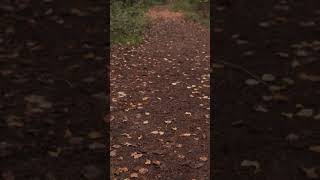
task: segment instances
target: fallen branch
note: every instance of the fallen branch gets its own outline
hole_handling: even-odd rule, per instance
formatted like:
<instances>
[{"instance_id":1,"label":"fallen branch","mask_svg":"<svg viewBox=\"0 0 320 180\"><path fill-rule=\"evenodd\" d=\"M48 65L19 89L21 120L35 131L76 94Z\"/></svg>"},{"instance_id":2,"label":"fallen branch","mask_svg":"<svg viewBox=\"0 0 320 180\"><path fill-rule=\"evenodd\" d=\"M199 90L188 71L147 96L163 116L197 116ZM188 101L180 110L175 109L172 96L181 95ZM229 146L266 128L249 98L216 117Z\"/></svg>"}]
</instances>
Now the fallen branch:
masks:
<instances>
[{"instance_id":1,"label":"fallen branch","mask_svg":"<svg viewBox=\"0 0 320 180\"><path fill-rule=\"evenodd\" d=\"M267 83L264 81L258 76L254 74L248 70L243 67L239 65L235 64L222 60L215 60L214 62L217 64L223 65L227 67L231 67L230 68L239 70L243 72L244 72L252 77L263 84L267 86L269 86L268 83Z\"/></svg>"}]
</instances>

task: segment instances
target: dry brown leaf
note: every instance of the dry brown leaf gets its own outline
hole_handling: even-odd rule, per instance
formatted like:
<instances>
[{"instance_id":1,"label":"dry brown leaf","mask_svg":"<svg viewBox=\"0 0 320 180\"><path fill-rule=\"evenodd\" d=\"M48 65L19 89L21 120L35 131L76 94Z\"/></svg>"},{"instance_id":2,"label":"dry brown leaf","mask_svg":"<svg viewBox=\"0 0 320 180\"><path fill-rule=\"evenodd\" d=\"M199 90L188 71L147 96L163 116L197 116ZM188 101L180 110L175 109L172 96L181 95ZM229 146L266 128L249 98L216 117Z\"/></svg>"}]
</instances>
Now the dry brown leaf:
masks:
<instances>
[{"instance_id":1,"label":"dry brown leaf","mask_svg":"<svg viewBox=\"0 0 320 180\"><path fill-rule=\"evenodd\" d=\"M302 170L305 174L307 178L312 179L318 179L320 177L317 173L316 170L318 169L314 168L302 168Z\"/></svg>"},{"instance_id":2,"label":"dry brown leaf","mask_svg":"<svg viewBox=\"0 0 320 180\"><path fill-rule=\"evenodd\" d=\"M315 82L319 82L320 80L320 76L316 75L312 75L304 73L300 73L298 76L299 78L303 80L307 80Z\"/></svg>"},{"instance_id":3,"label":"dry brown leaf","mask_svg":"<svg viewBox=\"0 0 320 180\"><path fill-rule=\"evenodd\" d=\"M97 56L93 53L88 53L82 56L84 57L82 58L87 59L93 59Z\"/></svg>"},{"instance_id":4,"label":"dry brown leaf","mask_svg":"<svg viewBox=\"0 0 320 180\"><path fill-rule=\"evenodd\" d=\"M21 121L20 117L13 115L9 115L11 116L8 116L6 121L8 126L11 127L23 127L24 125L25 124Z\"/></svg>"},{"instance_id":5,"label":"dry brown leaf","mask_svg":"<svg viewBox=\"0 0 320 180\"><path fill-rule=\"evenodd\" d=\"M102 137L102 134L100 132L96 131L93 131L89 133L88 136L89 138L93 139L97 139Z\"/></svg>"},{"instance_id":6,"label":"dry brown leaf","mask_svg":"<svg viewBox=\"0 0 320 180\"><path fill-rule=\"evenodd\" d=\"M181 134L180 136L184 137L188 137L192 135L189 133L183 133L185 134Z\"/></svg>"},{"instance_id":7,"label":"dry brown leaf","mask_svg":"<svg viewBox=\"0 0 320 180\"><path fill-rule=\"evenodd\" d=\"M143 156L143 154L136 152L132 153L131 152L131 156L135 159L137 159Z\"/></svg>"},{"instance_id":8,"label":"dry brown leaf","mask_svg":"<svg viewBox=\"0 0 320 180\"><path fill-rule=\"evenodd\" d=\"M147 159L145 162L146 165L150 165L151 164L151 160Z\"/></svg>"},{"instance_id":9,"label":"dry brown leaf","mask_svg":"<svg viewBox=\"0 0 320 180\"><path fill-rule=\"evenodd\" d=\"M115 174L120 174L121 173L128 172L128 168L126 167L120 167L122 168L118 168L115 172Z\"/></svg>"},{"instance_id":10,"label":"dry brown leaf","mask_svg":"<svg viewBox=\"0 0 320 180\"><path fill-rule=\"evenodd\" d=\"M114 151L110 151L110 155L111 157L115 157L117 154L116 155L116 150L112 150Z\"/></svg>"},{"instance_id":11,"label":"dry brown leaf","mask_svg":"<svg viewBox=\"0 0 320 180\"><path fill-rule=\"evenodd\" d=\"M72 137L72 133L68 127L65 131L65 135L64 136L65 138L69 138Z\"/></svg>"},{"instance_id":12,"label":"dry brown leaf","mask_svg":"<svg viewBox=\"0 0 320 180\"><path fill-rule=\"evenodd\" d=\"M278 93L274 93L276 94L273 94L272 98L273 100L282 101L288 101L288 97Z\"/></svg>"},{"instance_id":13,"label":"dry brown leaf","mask_svg":"<svg viewBox=\"0 0 320 180\"><path fill-rule=\"evenodd\" d=\"M320 145L312 145L314 146L310 146L309 149L311 151L315 152L320 153Z\"/></svg>"},{"instance_id":14,"label":"dry brown leaf","mask_svg":"<svg viewBox=\"0 0 320 180\"><path fill-rule=\"evenodd\" d=\"M243 160L241 164L241 166L246 167L251 167L251 166L255 167L255 172L261 171L260 170L260 165L258 161L244 160Z\"/></svg>"},{"instance_id":15,"label":"dry brown leaf","mask_svg":"<svg viewBox=\"0 0 320 180\"><path fill-rule=\"evenodd\" d=\"M201 156L199 159L202 161L207 161L209 159L205 156Z\"/></svg>"},{"instance_id":16,"label":"dry brown leaf","mask_svg":"<svg viewBox=\"0 0 320 180\"><path fill-rule=\"evenodd\" d=\"M157 160L153 160L155 161L152 161L152 163L158 166L162 163L161 162Z\"/></svg>"},{"instance_id":17,"label":"dry brown leaf","mask_svg":"<svg viewBox=\"0 0 320 180\"><path fill-rule=\"evenodd\" d=\"M148 121L143 121L143 124L148 124L150 122Z\"/></svg>"},{"instance_id":18,"label":"dry brown leaf","mask_svg":"<svg viewBox=\"0 0 320 180\"><path fill-rule=\"evenodd\" d=\"M57 148L57 151L48 151L48 154L53 157L58 157L59 156L61 152L61 148Z\"/></svg>"},{"instance_id":19,"label":"dry brown leaf","mask_svg":"<svg viewBox=\"0 0 320 180\"><path fill-rule=\"evenodd\" d=\"M138 173L131 173L130 176L132 178L138 178Z\"/></svg>"},{"instance_id":20,"label":"dry brown leaf","mask_svg":"<svg viewBox=\"0 0 320 180\"><path fill-rule=\"evenodd\" d=\"M137 171L141 174L146 174L148 171L148 169L146 168L141 168Z\"/></svg>"}]
</instances>

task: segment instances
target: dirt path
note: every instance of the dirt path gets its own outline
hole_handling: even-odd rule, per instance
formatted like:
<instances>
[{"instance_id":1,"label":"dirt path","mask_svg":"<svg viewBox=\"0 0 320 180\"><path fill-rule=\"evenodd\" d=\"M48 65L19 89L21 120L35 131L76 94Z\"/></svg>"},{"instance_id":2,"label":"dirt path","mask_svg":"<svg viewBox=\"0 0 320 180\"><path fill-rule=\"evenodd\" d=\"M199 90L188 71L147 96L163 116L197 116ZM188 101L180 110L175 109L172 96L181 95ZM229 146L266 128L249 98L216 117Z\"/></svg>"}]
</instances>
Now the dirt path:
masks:
<instances>
[{"instance_id":1,"label":"dirt path","mask_svg":"<svg viewBox=\"0 0 320 180\"><path fill-rule=\"evenodd\" d=\"M111 90L112 94L111 113L111 169L114 179L130 179L134 178L143 179L209 179L209 103L210 99L209 78L209 53L210 48L209 37L209 30L196 23L185 20L180 13L170 12L166 7L160 6L151 9L148 14L151 19L151 26L145 34L143 43L135 47L113 47L111 54Z\"/></svg>"}]
</instances>

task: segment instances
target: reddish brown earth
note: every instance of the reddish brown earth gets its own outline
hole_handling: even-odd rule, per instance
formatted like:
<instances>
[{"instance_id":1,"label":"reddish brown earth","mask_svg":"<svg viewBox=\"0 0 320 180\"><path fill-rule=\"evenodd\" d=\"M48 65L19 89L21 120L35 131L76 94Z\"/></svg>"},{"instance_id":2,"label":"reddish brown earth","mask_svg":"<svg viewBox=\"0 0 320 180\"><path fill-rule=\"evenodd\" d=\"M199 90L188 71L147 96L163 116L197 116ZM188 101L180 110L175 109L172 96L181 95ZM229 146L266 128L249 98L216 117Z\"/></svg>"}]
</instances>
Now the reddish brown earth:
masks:
<instances>
[{"instance_id":1,"label":"reddish brown earth","mask_svg":"<svg viewBox=\"0 0 320 180\"><path fill-rule=\"evenodd\" d=\"M107 1L101 0L95 2L82 0L78 1L47 0L43 1L17 0L18 1L5 0L0 2L0 12L1 16L0 27L0 145L0 179L7 180L33 180L100 179L105 179L106 170L106 124L103 120L106 103L106 77L105 59L107 40L107 34L103 28L107 20L105 9Z\"/></svg>"},{"instance_id":2,"label":"reddish brown earth","mask_svg":"<svg viewBox=\"0 0 320 180\"><path fill-rule=\"evenodd\" d=\"M213 173L216 180L224 179L247 180L296 180L319 179L320 175L320 103L319 99L320 77L319 66L320 44L319 40L320 6L320 1L315 0L303 1L286 0L276 1L263 0L259 1L245 0L240 1L226 0L219 0L213 5L214 23L213 33L214 32L212 49L213 63L220 64L215 66L211 80L215 82L210 91L214 96L214 119L213 144L214 158L213 163L214 169ZM253 77L242 70L228 66L221 67L221 61L226 61L238 65L262 79L267 74L274 76L264 83L249 85L245 82Z\"/></svg>"},{"instance_id":3,"label":"reddish brown earth","mask_svg":"<svg viewBox=\"0 0 320 180\"><path fill-rule=\"evenodd\" d=\"M209 103L210 99L209 78L209 59L210 39L209 30L196 23L184 19L181 14L171 12L165 7L156 7L151 9L148 14L151 19L151 23L142 43L134 47L114 46L111 51L111 131L110 135L111 141L111 165L112 179L181 179L186 180L197 179L209 179L209 114L210 108Z\"/></svg>"}]
</instances>

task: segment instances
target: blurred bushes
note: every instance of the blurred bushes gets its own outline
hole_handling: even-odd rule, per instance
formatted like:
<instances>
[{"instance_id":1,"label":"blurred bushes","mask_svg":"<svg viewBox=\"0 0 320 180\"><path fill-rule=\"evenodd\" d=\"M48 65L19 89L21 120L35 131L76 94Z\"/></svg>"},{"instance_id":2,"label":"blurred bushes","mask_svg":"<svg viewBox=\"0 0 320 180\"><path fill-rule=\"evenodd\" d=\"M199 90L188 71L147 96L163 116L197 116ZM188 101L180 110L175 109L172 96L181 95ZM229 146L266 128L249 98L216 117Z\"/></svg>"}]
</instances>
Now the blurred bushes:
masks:
<instances>
[{"instance_id":1,"label":"blurred bushes","mask_svg":"<svg viewBox=\"0 0 320 180\"><path fill-rule=\"evenodd\" d=\"M111 43L122 44L133 44L138 43L141 39L141 35L146 25L146 19L145 15L146 11L150 6L163 3L163 0L111 0L110 5L110 33Z\"/></svg>"},{"instance_id":2,"label":"blurred bushes","mask_svg":"<svg viewBox=\"0 0 320 180\"><path fill-rule=\"evenodd\" d=\"M171 2L171 6L174 11L183 11L187 17L188 17L193 20L197 21L208 26L210 25L210 0L172 0Z\"/></svg>"}]
</instances>

